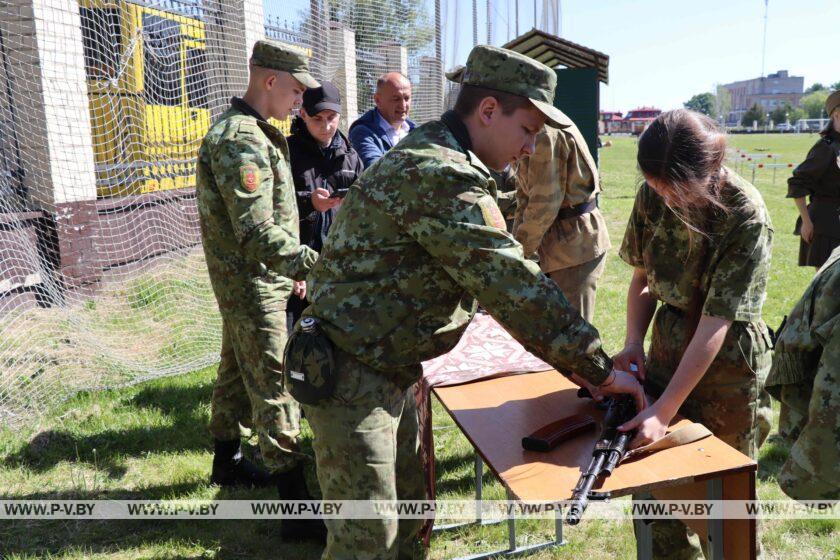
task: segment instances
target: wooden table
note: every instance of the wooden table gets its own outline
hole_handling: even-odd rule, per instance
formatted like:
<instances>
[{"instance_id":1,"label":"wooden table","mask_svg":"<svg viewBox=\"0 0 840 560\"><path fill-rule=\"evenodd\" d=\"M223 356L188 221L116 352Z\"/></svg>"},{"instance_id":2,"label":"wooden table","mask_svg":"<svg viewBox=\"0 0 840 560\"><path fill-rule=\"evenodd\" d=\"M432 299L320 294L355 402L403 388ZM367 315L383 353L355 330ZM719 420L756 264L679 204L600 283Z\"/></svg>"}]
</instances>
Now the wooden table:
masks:
<instances>
[{"instance_id":1,"label":"wooden table","mask_svg":"<svg viewBox=\"0 0 840 560\"><path fill-rule=\"evenodd\" d=\"M436 395L483 460L502 483L511 498L526 501L560 501L569 499L583 469L587 466L599 431L595 430L579 436L547 453L524 451L521 446L521 438L551 422L572 414L587 413L600 421L604 414L595 408L590 400L577 398L577 386L555 371L488 379L463 385L435 388ZM652 492L657 499L755 500L756 463L712 435L695 443L665 450L620 465L596 490L609 492L615 497L646 491ZM717 520L687 519L686 523L703 538L708 538L713 559L732 560L756 558L756 523L754 519L731 519ZM649 557L650 531L644 523L637 523L643 534L636 544L640 558ZM510 552L523 553L515 544L515 530L509 523ZM558 519L558 536L554 544L562 544L562 525ZM671 429L677 428L688 420L675 421ZM477 475L482 462L477 460Z\"/></svg>"}]
</instances>

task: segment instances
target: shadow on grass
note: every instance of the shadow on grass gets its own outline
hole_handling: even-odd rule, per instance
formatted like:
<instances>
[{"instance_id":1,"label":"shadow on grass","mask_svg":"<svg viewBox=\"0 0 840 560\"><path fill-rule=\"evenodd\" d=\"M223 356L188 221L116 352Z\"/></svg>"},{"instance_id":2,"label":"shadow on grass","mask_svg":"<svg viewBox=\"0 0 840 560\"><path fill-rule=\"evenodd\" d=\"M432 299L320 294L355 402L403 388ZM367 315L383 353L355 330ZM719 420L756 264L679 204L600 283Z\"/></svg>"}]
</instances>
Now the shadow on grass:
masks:
<instances>
[{"instance_id":1,"label":"shadow on grass","mask_svg":"<svg viewBox=\"0 0 840 560\"><path fill-rule=\"evenodd\" d=\"M789 455L789 448L785 440L777 433L773 433L762 446L759 453L757 478L762 481L776 481L781 468Z\"/></svg>"},{"instance_id":2,"label":"shadow on grass","mask_svg":"<svg viewBox=\"0 0 840 560\"><path fill-rule=\"evenodd\" d=\"M279 535L280 521L274 520L154 520L69 521L0 521L0 558L14 554L29 557L40 557L51 555L84 558L96 554L115 554L121 557L184 559L210 558L219 559L276 559L315 560L321 557L322 546L317 544L283 542Z\"/></svg>"},{"instance_id":3,"label":"shadow on grass","mask_svg":"<svg viewBox=\"0 0 840 560\"><path fill-rule=\"evenodd\" d=\"M122 461L127 457L141 457L150 452L174 452L210 449L211 439L207 431L206 408L212 392L212 383L180 386L154 386L144 388L113 413L116 420L136 414L144 417L152 408L160 413L163 420L151 426L143 424L124 428L107 429L93 434L78 433L67 429L53 429L40 432L16 451L8 454L2 461L6 467L23 467L38 472L48 471L62 461L89 463L113 478L122 477L127 470Z\"/></svg>"},{"instance_id":4,"label":"shadow on grass","mask_svg":"<svg viewBox=\"0 0 840 560\"><path fill-rule=\"evenodd\" d=\"M438 478L436 489L436 493L451 493L472 496L475 492L474 453L466 453L461 455L452 455L436 461L435 471ZM483 471L482 481L485 486L496 479L493 474L485 464ZM461 476L442 478L447 473L466 471Z\"/></svg>"}]
</instances>

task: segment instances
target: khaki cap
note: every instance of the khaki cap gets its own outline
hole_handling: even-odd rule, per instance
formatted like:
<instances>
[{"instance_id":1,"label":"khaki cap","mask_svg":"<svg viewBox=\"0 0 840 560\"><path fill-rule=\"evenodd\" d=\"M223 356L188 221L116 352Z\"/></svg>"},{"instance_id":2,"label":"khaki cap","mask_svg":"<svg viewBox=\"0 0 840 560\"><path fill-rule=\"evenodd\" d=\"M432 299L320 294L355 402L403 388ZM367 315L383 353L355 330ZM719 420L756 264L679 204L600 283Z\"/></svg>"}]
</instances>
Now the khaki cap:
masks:
<instances>
[{"instance_id":1,"label":"khaki cap","mask_svg":"<svg viewBox=\"0 0 840 560\"><path fill-rule=\"evenodd\" d=\"M571 122L568 117L553 105L557 77L554 70L535 60L510 50L484 45L477 45L470 53L461 80L461 84L486 88L528 98L547 118L547 124L555 128L568 126Z\"/></svg>"},{"instance_id":2,"label":"khaki cap","mask_svg":"<svg viewBox=\"0 0 840 560\"><path fill-rule=\"evenodd\" d=\"M290 46L270 40L260 40L255 43L252 53L251 64L264 68L288 72L302 84L308 88L316 88L321 86L309 73L308 56Z\"/></svg>"}]
</instances>

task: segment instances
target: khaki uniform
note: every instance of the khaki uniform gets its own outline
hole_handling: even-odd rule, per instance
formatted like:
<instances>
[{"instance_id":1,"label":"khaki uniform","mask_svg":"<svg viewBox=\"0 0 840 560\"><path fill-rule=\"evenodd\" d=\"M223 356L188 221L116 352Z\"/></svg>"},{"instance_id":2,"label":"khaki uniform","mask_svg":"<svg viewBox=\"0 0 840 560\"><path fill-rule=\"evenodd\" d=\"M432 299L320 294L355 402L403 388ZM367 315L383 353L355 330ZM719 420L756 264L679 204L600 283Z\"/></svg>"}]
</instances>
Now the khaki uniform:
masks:
<instances>
[{"instance_id":1,"label":"khaki uniform","mask_svg":"<svg viewBox=\"0 0 840 560\"><path fill-rule=\"evenodd\" d=\"M317 253L298 242L298 214L285 139L280 131L262 119L243 101L235 98L230 109L211 127L200 147L197 168L197 200L203 245L211 283L223 318L223 339L220 364L212 398L210 431L217 440L228 441L240 438L240 425L253 428L257 433L264 462L268 468L280 472L293 468L299 457L296 441L299 433L299 406L281 388L282 354L286 339L285 306L292 289L292 279L303 279L317 258Z\"/></svg>"},{"instance_id":2,"label":"khaki uniform","mask_svg":"<svg viewBox=\"0 0 840 560\"><path fill-rule=\"evenodd\" d=\"M620 252L620 257L633 267L644 269L651 295L661 302L653 321L652 341L647 356L647 391L657 396L664 391L680 361L688 340L686 313L689 309L697 280L704 299L702 314L733 321L722 347L707 371L679 411L683 416L706 425L716 436L748 456L756 458L759 447L769 432L772 415L764 385L771 362L771 344L768 330L760 316L765 297L773 229L762 198L756 188L728 170L728 183L724 190L724 202L730 213L718 213L700 228L708 234L691 233L681 218L646 184L639 189ZM657 521L652 524L654 558L691 558L701 555L688 541L685 525L678 521Z\"/></svg>"},{"instance_id":3,"label":"khaki uniform","mask_svg":"<svg viewBox=\"0 0 840 560\"><path fill-rule=\"evenodd\" d=\"M788 421L780 424L780 434L791 446L790 456L784 464L779 475L779 483L783 491L793 499L816 500L840 500L840 291L840 248L837 248L814 278L790 314L778 337L772 368L767 380L768 392L781 402L782 416Z\"/></svg>"},{"instance_id":4,"label":"khaki uniform","mask_svg":"<svg viewBox=\"0 0 840 560\"><path fill-rule=\"evenodd\" d=\"M537 255L541 269L556 282L572 305L589 321L593 319L597 281L603 272L606 252L611 246L605 220L597 206L587 212L577 215L587 203L594 205L601 190L596 166L577 127L572 125L558 129L548 127L538 136L535 152L519 164L517 171L517 202L514 236L523 246L526 256Z\"/></svg>"}]
</instances>

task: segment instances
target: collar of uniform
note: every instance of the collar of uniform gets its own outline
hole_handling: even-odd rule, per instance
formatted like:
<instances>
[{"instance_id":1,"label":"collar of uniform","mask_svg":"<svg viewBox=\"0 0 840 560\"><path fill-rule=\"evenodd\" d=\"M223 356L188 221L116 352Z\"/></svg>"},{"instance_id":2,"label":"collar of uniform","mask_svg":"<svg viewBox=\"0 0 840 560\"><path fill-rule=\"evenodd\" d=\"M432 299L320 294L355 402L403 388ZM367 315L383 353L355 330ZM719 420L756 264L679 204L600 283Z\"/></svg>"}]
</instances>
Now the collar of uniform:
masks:
<instances>
[{"instance_id":1,"label":"collar of uniform","mask_svg":"<svg viewBox=\"0 0 840 560\"><path fill-rule=\"evenodd\" d=\"M251 106L240 97L231 97L231 106L240 111L250 116L255 117L259 121L268 122L265 118Z\"/></svg>"},{"instance_id":2,"label":"collar of uniform","mask_svg":"<svg viewBox=\"0 0 840 560\"><path fill-rule=\"evenodd\" d=\"M455 138L463 152L466 153L472 149L472 144L467 127L454 110L448 110L442 115L440 120L447 126Z\"/></svg>"}]
</instances>

